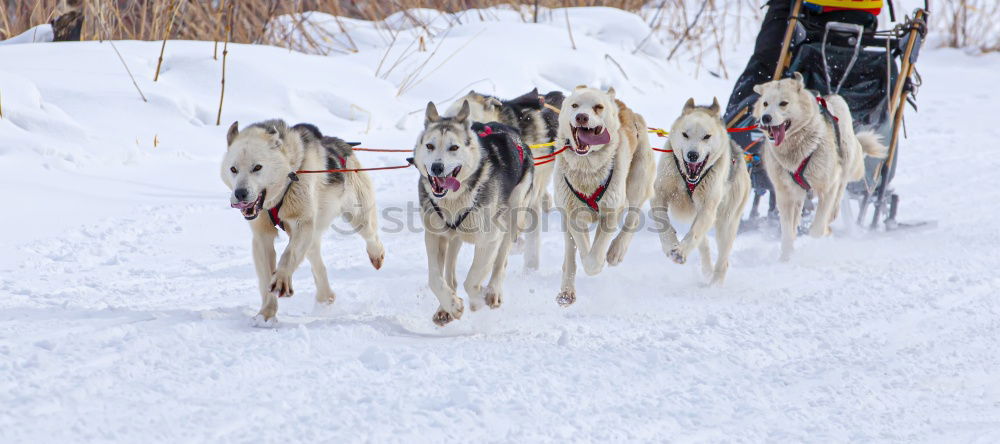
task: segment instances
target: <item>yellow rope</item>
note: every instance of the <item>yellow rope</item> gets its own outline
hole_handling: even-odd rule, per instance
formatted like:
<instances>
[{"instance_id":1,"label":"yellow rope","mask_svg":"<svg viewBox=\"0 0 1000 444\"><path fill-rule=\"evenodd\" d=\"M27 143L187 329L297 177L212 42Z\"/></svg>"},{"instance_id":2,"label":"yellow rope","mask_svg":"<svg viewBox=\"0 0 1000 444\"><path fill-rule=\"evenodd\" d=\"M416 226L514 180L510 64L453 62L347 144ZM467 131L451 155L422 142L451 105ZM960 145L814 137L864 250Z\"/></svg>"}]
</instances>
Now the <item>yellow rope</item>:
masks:
<instances>
[{"instance_id":1,"label":"yellow rope","mask_svg":"<svg viewBox=\"0 0 1000 444\"><path fill-rule=\"evenodd\" d=\"M648 132L651 133L655 133L657 136L662 137L668 137L669 133L669 131L667 131L661 128L648 128Z\"/></svg>"},{"instance_id":2,"label":"yellow rope","mask_svg":"<svg viewBox=\"0 0 1000 444\"><path fill-rule=\"evenodd\" d=\"M555 142L550 142L546 143L532 145L528 145L529 149L536 149L548 147L551 147L555 145Z\"/></svg>"}]
</instances>

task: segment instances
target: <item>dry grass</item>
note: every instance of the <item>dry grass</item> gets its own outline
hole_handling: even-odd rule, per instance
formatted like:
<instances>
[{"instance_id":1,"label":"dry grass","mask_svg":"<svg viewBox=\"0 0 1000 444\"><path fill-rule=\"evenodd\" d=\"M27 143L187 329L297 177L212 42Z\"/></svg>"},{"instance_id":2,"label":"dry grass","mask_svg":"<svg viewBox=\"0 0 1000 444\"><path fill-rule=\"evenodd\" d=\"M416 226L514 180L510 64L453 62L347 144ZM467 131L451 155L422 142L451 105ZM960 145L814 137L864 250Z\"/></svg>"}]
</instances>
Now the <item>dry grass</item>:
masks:
<instances>
[{"instance_id":1,"label":"dry grass","mask_svg":"<svg viewBox=\"0 0 1000 444\"><path fill-rule=\"evenodd\" d=\"M39 24L47 23L65 11L65 1L79 3L85 18L81 35L83 40L148 40L180 39L212 41L221 42L228 36L230 42L268 44L308 53L353 52L359 50L344 24L339 22L340 36L334 38L326 29L308 23L308 11L324 12L334 16L376 21L398 12L416 8L430 8L445 12L450 26L472 20L491 20L483 11L461 16L458 11L501 6L518 11L525 22L547 19L550 23L563 22L564 17L553 17L551 8L589 6L613 7L637 13L653 28L648 38L638 45L636 52L654 41L672 48L676 46L681 49L673 59L692 63L726 76L722 49L740 39L740 26L732 27L744 16L760 18L761 13L756 0L434 0L46 0L0 0L0 39L8 38ZM435 29L408 12L406 16L424 30L417 52L425 52L441 29ZM293 16L291 26L268 26L276 16ZM572 23L568 14L565 18L569 38L573 39ZM395 41L396 34L386 29L386 42ZM225 31L231 21L233 29Z\"/></svg>"},{"instance_id":2,"label":"dry grass","mask_svg":"<svg viewBox=\"0 0 1000 444\"><path fill-rule=\"evenodd\" d=\"M413 8L430 8L452 13L468 9L504 6L522 11L525 21L538 20L537 9L573 6L607 6L650 15L655 24L685 27L683 13L690 2L701 5L701 0L663 0L658 8L641 9L649 0L530 0L524 1L506 0L394 0L390 1L310 0L230 0L235 3L232 35L234 43L262 43L281 44L281 36L269 35L267 24L274 16L312 11L325 12L337 16L369 20L380 20L391 14ZM83 40L160 40L171 25L172 7L177 0L83 0L83 12L86 18L83 33ZM224 9L227 0L182 0L176 4L177 10L171 33L171 39L179 39L219 41L227 19ZM6 39L39 24L50 22L58 13L60 0L0 0L0 39ZM715 0L708 0L711 9L715 9Z\"/></svg>"},{"instance_id":3,"label":"dry grass","mask_svg":"<svg viewBox=\"0 0 1000 444\"><path fill-rule=\"evenodd\" d=\"M931 24L932 32L940 32L946 36L945 45L956 48L970 48L985 52L995 52L1000 51L1000 3L996 0L954 0L934 3L940 9L931 11L936 17Z\"/></svg>"}]
</instances>

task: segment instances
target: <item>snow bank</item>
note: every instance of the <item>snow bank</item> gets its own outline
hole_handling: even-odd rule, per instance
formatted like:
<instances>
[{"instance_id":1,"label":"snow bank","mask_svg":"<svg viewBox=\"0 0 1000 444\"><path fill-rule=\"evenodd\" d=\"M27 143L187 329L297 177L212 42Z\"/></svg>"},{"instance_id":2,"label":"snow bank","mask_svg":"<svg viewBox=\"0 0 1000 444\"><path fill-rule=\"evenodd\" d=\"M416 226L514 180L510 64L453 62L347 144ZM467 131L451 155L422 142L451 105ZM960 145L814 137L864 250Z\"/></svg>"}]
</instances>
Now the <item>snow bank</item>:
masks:
<instances>
[{"instance_id":1,"label":"snow bank","mask_svg":"<svg viewBox=\"0 0 1000 444\"><path fill-rule=\"evenodd\" d=\"M689 96L703 103L727 97L731 82L665 63L655 45L631 54L645 31L632 16L605 10L572 10L577 51L560 25L507 22L458 24L406 57L407 35L390 47L384 31L352 32L360 51L326 58L269 47L230 45L222 126L215 126L221 69L210 42L169 41L159 82L152 82L159 42L116 42L148 102L143 102L108 42L9 45L0 47L0 186L4 202L0 229L0 436L2 442L83 441L505 441L872 441L1000 440L998 277L1000 238L995 231L999 128L994 124L996 56L973 58L954 51L924 51L920 114L911 114L896 184L903 197L901 219L939 219L938 229L885 236L862 234L800 240L793 262L777 263L778 240L764 234L744 235L737 240L726 287L705 289L694 265L678 266L665 260L654 233L640 231L623 265L578 280L578 303L568 310L555 306L563 241L556 219L542 238L542 270L525 275L520 257L512 257L504 308L471 314L441 330L429 321L437 302L427 289L422 233L404 229L418 178L412 169L373 174L388 257L382 271L370 270L360 239L327 233L324 254L339 301L327 315L312 312L312 280L304 268L295 275L296 297L281 302L278 329L254 331L245 323L258 307L246 222L232 209L218 175L227 125L275 117L316 123L324 132L380 148L412 147L427 100L443 103L471 88L508 98L537 87L564 90L581 83L616 88L621 98L656 126L669 126ZM367 153L360 158L368 166L398 164L403 155ZM387 20L402 30L408 19L398 15ZM463 275L471 259L465 250L458 263Z\"/></svg>"}]
</instances>

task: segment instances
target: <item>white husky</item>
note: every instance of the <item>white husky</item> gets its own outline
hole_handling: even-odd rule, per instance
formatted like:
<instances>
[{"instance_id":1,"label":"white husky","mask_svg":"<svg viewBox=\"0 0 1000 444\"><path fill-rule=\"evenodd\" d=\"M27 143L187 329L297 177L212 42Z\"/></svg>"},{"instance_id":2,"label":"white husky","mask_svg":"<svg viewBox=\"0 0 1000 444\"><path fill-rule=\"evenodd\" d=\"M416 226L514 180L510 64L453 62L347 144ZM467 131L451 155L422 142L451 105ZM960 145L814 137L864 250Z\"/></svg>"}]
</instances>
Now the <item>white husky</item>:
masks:
<instances>
[{"instance_id":1,"label":"white husky","mask_svg":"<svg viewBox=\"0 0 1000 444\"><path fill-rule=\"evenodd\" d=\"M719 112L720 108L716 98L710 107L698 107L691 98L685 105L681 115L672 125L668 144L672 152L661 157L658 167L652 203L654 215L664 218L665 226L660 235L663 251L676 263L683 264L695 246L699 248L703 274L710 276L712 285L722 284L729 266L729 257L739 227L741 215L748 199L751 180L740 149L730 139ZM691 229L679 243L676 232L670 223L668 213L680 219L692 222ZM718 258L713 270L707 235L713 226L716 230Z\"/></svg>"},{"instance_id":2,"label":"white husky","mask_svg":"<svg viewBox=\"0 0 1000 444\"><path fill-rule=\"evenodd\" d=\"M753 114L761 128L769 137L764 146L764 166L774 187L782 230L781 259L788 260L793 249L802 210L808 191L814 191L818 198L818 206L809 234L815 238L830 234L830 225L837 216L847 183L862 179L864 172L864 155L883 159L888 151L875 133L868 131L855 134L852 117L847 103L838 95L817 96L805 89L802 76L796 72L794 78L771 81L754 87L754 91L761 96L754 105Z\"/></svg>"},{"instance_id":3,"label":"white husky","mask_svg":"<svg viewBox=\"0 0 1000 444\"><path fill-rule=\"evenodd\" d=\"M229 129L227 136L228 147L221 166L221 179L232 190L231 203L249 222L253 234L252 249L262 302L261 312L252 319L258 327L276 325L277 297L290 297L293 293L291 276L305 257L309 259L317 289L316 304L330 304L336 299L328 281L321 254L321 236L336 216L343 216L365 240L367 253L373 266L377 269L383 264L384 250L378 236L373 186L365 173L289 174L302 170L324 170L350 168L360 168L350 145L337 138L323 137L315 126L301 123L290 128L281 120L268 120L250 126L240 131L235 121ZM289 236L288 245L277 262L274 242L280 226ZM258 217L262 211L267 213L264 217Z\"/></svg>"},{"instance_id":4,"label":"white husky","mask_svg":"<svg viewBox=\"0 0 1000 444\"><path fill-rule=\"evenodd\" d=\"M591 276L599 273L606 264L616 265L620 263L640 222L640 208L651 196L655 165L644 119L615 98L614 88L604 91L580 86L563 102L556 141L558 146L564 145L569 148L557 157L554 184L556 205L563 213L565 251L561 289L556 301L564 307L576 301L575 287L576 257L578 250L586 273ZM591 245L589 226L596 221L598 225ZM619 228L622 212L626 212L624 224Z\"/></svg>"}]
</instances>

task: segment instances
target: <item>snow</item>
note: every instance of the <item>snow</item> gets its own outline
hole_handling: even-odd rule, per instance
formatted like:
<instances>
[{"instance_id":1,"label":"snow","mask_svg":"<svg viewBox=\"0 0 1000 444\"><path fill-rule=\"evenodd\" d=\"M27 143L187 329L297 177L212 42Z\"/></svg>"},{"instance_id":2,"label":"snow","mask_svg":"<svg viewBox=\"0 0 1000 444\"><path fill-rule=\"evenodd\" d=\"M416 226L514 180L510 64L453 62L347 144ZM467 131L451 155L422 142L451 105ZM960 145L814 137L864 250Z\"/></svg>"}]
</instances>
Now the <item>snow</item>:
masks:
<instances>
[{"instance_id":1,"label":"snow","mask_svg":"<svg viewBox=\"0 0 1000 444\"><path fill-rule=\"evenodd\" d=\"M351 55L314 56L271 47L230 45L222 126L215 126L221 68L210 42L169 41L159 83L152 82L159 42L116 42L149 103L143 103L108 42L23 44L0 47L0 189L5 200L0 229L0 427L3 442L154 441L503 441L1000 441L1000 344L998 194L995 78L1000 56L927 49L921 55L920 113L910 112L896 185L902 196L901 220L938 220L936 228L889 233L839 232L832 239L800 239L792 262L779 263L777 239L760 233L738 237L726 286L706 289L693 264L678 267L663 256L655 233L640 231L623 264L594 277L578 276L578 302L567 310L556 306L563 240L553 215L543 236L541 271L525 274L520 256L512 256L503 308L470 314L442 329L429 321L438 303L426 286L426 258L414 206L416 175L412 169L373 173L387 257L382 271L371 270L360 238L328 232L323 253L338 300L328 312L314 312L307 265L295 274L296 297L281 301L277 328L254 329L248 323L259 307L246 224L232 208L217 173L228 124L275 117L315 123L325 132L374 147L410 148L428 100L443 102L471 88L511 98L532 88L568 90L581 83L616 88L620 97L655 126L668 127L689 96L703 103L727 98L732 80L716 78L634 47L649 30L624 14L601 20L606 10L578 11L574 24L575 52L556 13L551 23L528 24L516 19L458 25L388 71L375 72L389 45L375 32ZM365 166L400 164L402 154L363 153ZM415 34L401 34L385 63L400 56ZM458 265L463 276L471 259L467 247ZM733 56L727 71L740 72L744 60ZM746 54L748 40L730 50Z\"/></svg>"}]
</instances>

